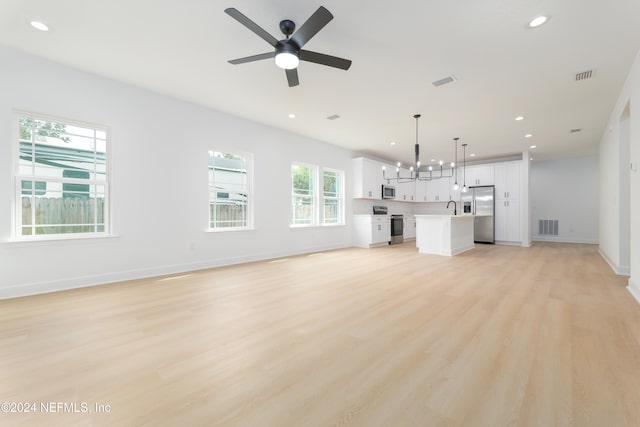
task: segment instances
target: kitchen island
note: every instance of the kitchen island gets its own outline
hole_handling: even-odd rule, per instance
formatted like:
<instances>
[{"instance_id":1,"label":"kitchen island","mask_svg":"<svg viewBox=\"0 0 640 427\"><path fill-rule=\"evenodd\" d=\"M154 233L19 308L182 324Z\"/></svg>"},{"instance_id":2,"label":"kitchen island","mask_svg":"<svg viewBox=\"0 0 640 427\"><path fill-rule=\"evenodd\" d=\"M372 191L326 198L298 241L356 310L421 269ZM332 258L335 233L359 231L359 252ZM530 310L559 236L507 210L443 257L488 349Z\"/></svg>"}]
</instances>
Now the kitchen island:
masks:
<instances>
[{"instance_id":1,"label":"kitchen island","mask_svg":"<svg viewBox=\"0 0 640 427\"><path fill-rule=\"evenodd\" d=\"M474 248L474 215L415 215L416 221L416 245L420 253L435 254L447 256L453 256Z\"/></svg>"}]
</instances>

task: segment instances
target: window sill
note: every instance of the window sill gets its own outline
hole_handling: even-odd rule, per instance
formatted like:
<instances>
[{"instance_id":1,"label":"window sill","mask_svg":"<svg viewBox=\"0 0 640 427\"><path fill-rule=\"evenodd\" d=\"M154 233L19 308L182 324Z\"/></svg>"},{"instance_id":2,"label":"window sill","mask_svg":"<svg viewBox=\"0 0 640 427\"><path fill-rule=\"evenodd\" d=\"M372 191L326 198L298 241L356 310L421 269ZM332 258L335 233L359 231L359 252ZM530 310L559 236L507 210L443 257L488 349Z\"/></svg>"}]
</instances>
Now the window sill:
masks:
<instances>
[{"instance_id":1,"label":"window sill","mask_svg":"<svg viewBox=\"0 0 640 427\"><path fill-rule=\"evenodd\" d=\"M289 225L290 230L291 229L310 228L325 228L342 227L346 227L346 224L324 224L320 225L314 224L305 225L307 224L303 225Z\"/></svg>"},{"instance_id":2,"label":"window sill","mask_svg":"<svg viewBox=\"0 0 640 427\"><path fill-rule=\"evenodd\" d=\"M250 231L254 231L257 229L254 227L247 227L245 228L229 228L209 229L205 230L206 233L218 233L237 232Z\"/></svg>"},{"instance_id":3,"label":"window sill","mask_svg":"<svg viewBox=\"0 0 640 427\"><path fill-rule=\"evenodd\" d=\"M102 241L121 237L117 235L85 235L65 236L55 235L57 236L52 236L32 238L15 238L2 242L14 246L51 246L63 244L74 244L74 242L83 242Z\"/></svg>"}]
</instances>

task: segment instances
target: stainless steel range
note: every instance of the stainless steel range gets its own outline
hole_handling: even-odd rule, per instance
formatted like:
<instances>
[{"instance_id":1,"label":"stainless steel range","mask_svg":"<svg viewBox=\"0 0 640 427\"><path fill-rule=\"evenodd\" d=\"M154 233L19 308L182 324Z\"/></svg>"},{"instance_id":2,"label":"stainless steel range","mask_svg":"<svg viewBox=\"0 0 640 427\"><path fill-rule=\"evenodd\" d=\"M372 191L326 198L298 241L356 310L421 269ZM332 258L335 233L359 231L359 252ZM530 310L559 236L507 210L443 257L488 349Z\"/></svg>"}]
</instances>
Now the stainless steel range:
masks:
<instances>
[{"instance_id":1,"label":"stainless steel range","mask_svg":"<svg viewBox=\"0 0 640 427\"><path fill-rule=\"evenodd\" d=\"M391 215L391 237L390 244L396 244L403 243L403 227L404 219L402 215L393 214L395 215Z\"/></svg>"}]
</instances>

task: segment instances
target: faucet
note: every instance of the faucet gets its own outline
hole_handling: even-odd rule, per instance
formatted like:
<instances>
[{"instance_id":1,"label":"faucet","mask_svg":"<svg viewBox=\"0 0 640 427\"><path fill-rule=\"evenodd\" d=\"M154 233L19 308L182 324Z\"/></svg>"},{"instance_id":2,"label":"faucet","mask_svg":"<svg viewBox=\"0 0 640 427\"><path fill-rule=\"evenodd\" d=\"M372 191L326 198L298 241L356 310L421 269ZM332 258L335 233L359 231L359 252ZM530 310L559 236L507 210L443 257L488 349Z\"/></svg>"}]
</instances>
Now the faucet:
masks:
<instances>
[{"instance_id":1,"label":"faucet","mask_svg":"<svg viewBox=\"0 0 640 427\"><path fill-rule=\"evenodd\" d=\"M446 206L448 210L450 204L453 203L454 203L454 216L458 215L457 214L457 205L455 201L454 200L450 200L449 202L448 200L447 206Z\"/></svg>"}]
</instances>

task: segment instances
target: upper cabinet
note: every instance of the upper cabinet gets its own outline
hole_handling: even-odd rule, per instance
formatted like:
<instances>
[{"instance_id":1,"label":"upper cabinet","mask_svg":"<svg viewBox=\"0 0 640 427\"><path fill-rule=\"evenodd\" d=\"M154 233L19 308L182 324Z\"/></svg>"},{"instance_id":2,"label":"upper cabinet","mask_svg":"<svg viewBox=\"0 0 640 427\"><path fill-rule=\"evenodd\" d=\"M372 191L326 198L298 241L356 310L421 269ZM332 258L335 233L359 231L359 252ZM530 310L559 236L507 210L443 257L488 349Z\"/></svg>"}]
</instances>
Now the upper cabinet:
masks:
<instances>
[{"instance_id":1,"label":"upper cabinet","mask_svg":"<svg viewBox=\"0 0 640 427\"><path fill-rule=\"evenodd\" d=\"M356 198L381 200L382 194L381 195L383 180L382 164L383 163L362 157L352 159L352 164L353 172L352 176L353 184L353 197Z\"/></svg>"},{"instance_id":2,"label":"upper cabinet","mask_svg":"<svg viewBox=\"0 0 640 427\"><path fill-rule=\"evenodd\" d=\"M415 195L414 200L417 202L425 202L429 201L427 197L427 181L421 181L419 180L415 182Z\"/></svg>"},{"instance_id":3,"label":"upper cabinet","mask_svg":"<svg viewBox=\"0 0 640 427\"><path fill-rule=\"evenodd\" d=\"M389 178L394 178L397 176L396 167L388 164L361 157L352 159L353 175L353 198L380 200L382 197L382 185L387 184L395 187L396 191L396 201L402 201L411 202L415 200L415 181L399 182L395 180L385 180L383 177L383 171L382 166L386 167L385 175ZM407 169L400 169L400 177L409 177L411 172Z\"/></svg>"},{"instance_id":4,"label":"upper cabinet","mask_svg":"<svg viewBox=\"0 0 640 427\"><path fill-rule=\"evenodd\" d=\"M521 168L521 162L515 162L495 163L495 196L496 200L518 200L520 196Z\"/></svg>"},{"instance_id":5,"label":"upper cabinet","mask_svg":"<svg viewBox=\"0 0 640 427\"><path fill-rule=\"evenodd\" d=\"M352 159L353 172L352 177L354 198L378 200L382 199L381 189L383 184L393 185L397 191L395 201L410 202L446 202L450 200L460 200L462 186L466 183L467 187L486 185L495 185L495 200L518 200L520 196L520 188L522 180L521 173L521 161L511 161L491 164L475 165L457 169L457 182L460 190L453 190L456 177L447 177L425 181L420 180L404 182L383 179L383 172L382 167L386 165L386 177L391 178L397 177L396 166L378 161L362 157ZM410 170L402 168L400 172L400 177L410 177ZM443 170L444 175L450 174L451 170ZM434 177L439 176L440 171L432 173Z\"/></svg>"},{"instance_id":6,"label":"upper cabinet","mask_svg":"<svg viewBox=\"0 0 640 427\"><path fill-rule=\"evenodd\" d=\"M462 186L466 182L467 187L485 185L494 185L494 164L487 164L485 165L479 165L469 166L460 169L461 174L458 175L459 183Z\"/></svg>"},{"instance_id":7,"label":"upper cabinet","mask_svg":"<svg viewBox=\"0 0 640 427\"><path fill-rule=\"evenodd\" d=\"M396 196L395 200L398 201L412 202L415 198L415 181L408 181L404 182L392 181L394 182L390 185L394 185L396 189ZM400 177L410 177L411 173L409 169L400 168Z\"/></svg>"},{"instance_id":8,"label":"upper cabinet","mask_svg":"<svg viewBox=\"0 0 640 427\"><path fill-rule=\"evenodd\" d=\"M446 177L443 178L435 179L426 183L427 201L430 202L446 202L450 200L451 196L451 185L450 178Z\"/></svg>"}]
</instances>

